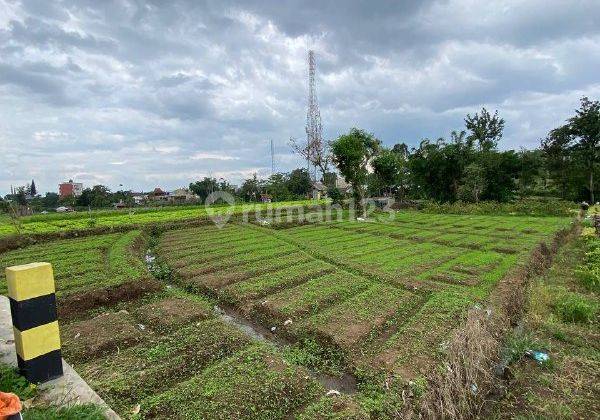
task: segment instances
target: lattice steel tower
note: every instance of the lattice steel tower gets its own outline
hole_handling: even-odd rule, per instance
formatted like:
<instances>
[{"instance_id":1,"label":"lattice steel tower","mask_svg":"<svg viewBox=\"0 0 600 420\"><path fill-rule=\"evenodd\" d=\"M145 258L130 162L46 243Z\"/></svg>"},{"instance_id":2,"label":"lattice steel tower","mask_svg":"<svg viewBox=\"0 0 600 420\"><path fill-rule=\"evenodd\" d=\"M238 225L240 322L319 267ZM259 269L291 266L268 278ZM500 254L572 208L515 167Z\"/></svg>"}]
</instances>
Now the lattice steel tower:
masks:
<instances>
[{"instance_id":1,"label":"lattice steel tower","mask_svg":"<svg viewBox=\"0 0 600 420\"><path fill-rule=\"evenodd\" d=\"M317 99L315 75L316 69L315 55L313 50L309 50L308 55L308 64L309 68L308 79L308 107L305 130L307 137L307 168L310 176L311 174L310 162L315 150L319 150L322 145L322 128L320 112ZM314 181L316 178L316 166L312 175Z\"/></svg>"}]
</instances>

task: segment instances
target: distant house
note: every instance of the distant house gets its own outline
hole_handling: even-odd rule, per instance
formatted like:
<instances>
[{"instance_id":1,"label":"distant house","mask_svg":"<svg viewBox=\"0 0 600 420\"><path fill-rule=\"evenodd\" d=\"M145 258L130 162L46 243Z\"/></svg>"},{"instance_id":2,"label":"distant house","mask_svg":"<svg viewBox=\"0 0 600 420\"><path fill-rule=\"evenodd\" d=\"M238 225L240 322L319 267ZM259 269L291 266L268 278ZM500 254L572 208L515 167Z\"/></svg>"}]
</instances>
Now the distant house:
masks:
<instances>
[{"instance_id":1,"label":"distant house","mask_svg":"<svg viewBox=\"0 0 600 420\"><path fill-rule=\"evenodd\" d=\"M114 208L117 209L122 209L127 207L127 206L123 201L123 200L118 201L120 202L114 203L113 204Z\"/></svg>"},{"instance_id":2,"label":"distant house","mask_svg":"<svg viewBox=\"0 0 600 420\"><path fill-rule=\"evenodd\" d=\"M77 197L81 195L83 191L83 184L74 182L71 178L68 182L64 182L59 184L59 195L60 199L73 196Z\"/></svg>"},{"instance_id":3,"label":"distant house","mask_svg":"<svg viewBox=\"0 0 600 420\"><path fill-rule=\"evenodd\" d=\"M70 212L74 211L71 207L65 206L61 206L57 208L56 207L56 212Z\"/></svg>"},{"instance_id":4,"label":"distant house","mask_svg":"<svg viewBox=\"0 0 600 420\"><path fill-rule=\"evenodd\" d=\"M153 191L148 194L148 199L155 202L169 202L169 193L164 191L159 187L156 187Z\"/></svg>"},{"instance_id":5,"label":"distant house","mask_svg":"<svg viewBox=\"0 0 600 420\"><path fill-rule=\"evenodd\" d=\"M347 194L352 192L352 188L350 184L346 182L344 178L337 176L335 182L335 187L339 189L342 193L346 193Z\"/></svg>"},{"instance_id":6,"label":"distant house","mask_svg":"<svg viewBox=\"0 0 600 420\"><path fill-rule=\"evenodd\" d=\"M146 194L142 192L132 192L130 193L135 205L141 205L145 203L148 199L148 194Z\"/></svg>"},{"instance_id":7,"label":"distant house","mask_svg":"<svg viewBox=\"0 0 600 420\"><path fill-rule=\"evenodd\" d=\"M311 195L313 199L318 200L327 197L327 192L328 188L323 182L317 181L313 181L311 187ZM352 192L351 185L347 183L344 179L338 176L335 180L334 186L342 192L342 194L348 194Z\"/></svg>"},{"instance_id":8,"label":"distant house","mask_svg":"<svg viewBox=\"0 0 600 420\"><path fill-rule=\"evenodd\" d=\"M314 181L312 184L312 199L316 200L320 200L322 198L326 197L327 193L327 188L322 182L318 181Z\"/></svg>"},{"instance_id":9,"label":"distant house","mask_svg":"<svg viewBox=\"0 0 600 420\"><path fill-rule=\"evenodd\" d=\"M184 188L180 188L175 190L169 194L169 201L173 203L184 203L188 202L189 203L198 201L199 197L188 189Z\"/></svg>"},{"instance_id":10,"label":"distant house","mask_svg":"<svg viewBox=\"0 0 600 420\"><path fill-rule=\"evenodd\" d=\"M191 203L199 201L199 197L188 189L182 188L177 189L172 192L167 192L157 187L152 192L147 195L148 200L156 202L160 202L176 204L179 203Z\"/></svg>"},{"instance_id":11,"label":"distant house","mask_svg":"<svg viewBox=\"0 0 600 420\"><path fill-rule=\"evenodd\" d=\"M268 194L260 194L260 198L261 202L265 203L269 203L272 202L272 196Z\"/></svg>"}]
</instances>

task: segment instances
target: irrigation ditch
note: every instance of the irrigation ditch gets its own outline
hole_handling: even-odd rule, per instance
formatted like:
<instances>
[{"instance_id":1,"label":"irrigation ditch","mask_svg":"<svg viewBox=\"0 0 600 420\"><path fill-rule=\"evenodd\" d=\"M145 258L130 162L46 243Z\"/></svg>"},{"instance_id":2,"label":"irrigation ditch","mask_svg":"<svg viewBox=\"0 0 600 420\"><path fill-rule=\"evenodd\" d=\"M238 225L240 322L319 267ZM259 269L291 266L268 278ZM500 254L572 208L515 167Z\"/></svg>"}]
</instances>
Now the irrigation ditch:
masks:
<instances>
[{"instance_id":1,"label":"irrigation ditch","mask_svg":"<svg viewBox=\"0 0 600 420\"><path fill-rule=\"evenodd\" d=\"M254 341L264 342L272 345L281 350L289 349L297 343L282 334L277 334L275 328L272 330L246 317L231 305L216 303L213 308L214 314L225 323L232 326ZM144 254L144 260L148 270L155 279L166 284L169 288L177 290L179 294L192 296L193 294L178 284L176 272L157 257L155 249L160 235L165 230L151 229L148 233L147 248ZM328 391L336 391L343 394L353 394L358 391L357 380L354 376L346 372L336 375L321 372L303 366L311 377L317 381Z\"/></svg>"}]
</instances>

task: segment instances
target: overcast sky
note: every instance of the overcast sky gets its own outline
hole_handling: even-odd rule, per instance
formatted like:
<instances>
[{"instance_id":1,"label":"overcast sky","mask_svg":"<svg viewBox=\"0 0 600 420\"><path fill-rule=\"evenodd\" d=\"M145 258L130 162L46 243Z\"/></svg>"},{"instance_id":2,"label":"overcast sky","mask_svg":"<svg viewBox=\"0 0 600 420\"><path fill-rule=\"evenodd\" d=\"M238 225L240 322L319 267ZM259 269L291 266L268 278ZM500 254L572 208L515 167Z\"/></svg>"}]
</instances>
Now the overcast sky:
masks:
<instances>
[{"instance_id":1,"label":"overcast sky","mask_svg":"<svg viewBox=\"0 0 600 420\"><path fill-rule=\"evenodd\" d=\"M259 176L271 173L270 140L275 141L275 170L284 171L301 165L288 146L289 137L304 137L307 82L307 49L315 49L317 62L317 89L326 140L332 139L355 125L372 132L388 146L402 140L414 146L423 138L447 137L452 129L462 129L464 116L481 108L498 109L507 124L501 148L535 148L544 135L571 115L582 95L600 99L600 0L565 0L495 1L465 0L427 1L165 1L24 1L0 0L0 193L7 193L10 187L35 180L39 191L57 191L57 183L70 177L89 186L100 183L115 189L175 188L205 176L224 177L236 183L256 172Z\"/></svg>"}]
</instances>

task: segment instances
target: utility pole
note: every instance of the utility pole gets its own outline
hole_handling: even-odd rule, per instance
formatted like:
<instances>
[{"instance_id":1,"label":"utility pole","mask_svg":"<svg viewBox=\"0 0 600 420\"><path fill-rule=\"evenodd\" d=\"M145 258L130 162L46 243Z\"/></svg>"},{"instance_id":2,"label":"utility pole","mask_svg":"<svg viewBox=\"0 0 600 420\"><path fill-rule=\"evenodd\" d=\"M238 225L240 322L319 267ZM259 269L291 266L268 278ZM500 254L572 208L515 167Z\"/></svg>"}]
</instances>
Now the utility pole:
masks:
<instances>
[{"instance_id":1,"label":"utility pole","mask_svg":"<svg viewBox=\"0 0 600 420\"><path fill-rule=\"evenodd\" d=\"M271 175L275 174L274 173L274 144L272 138L270 141L271 160Z\"/></svg>"}]
</instances>

